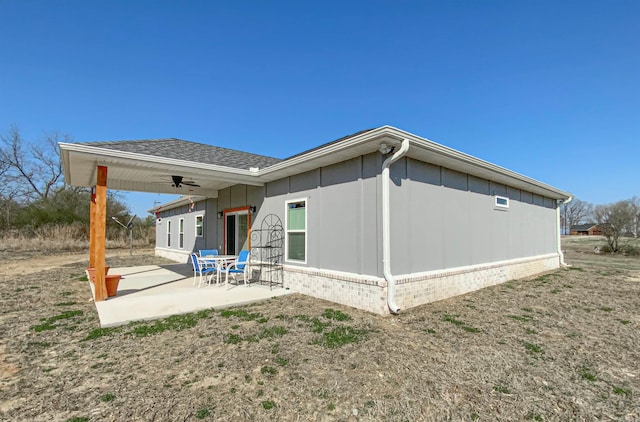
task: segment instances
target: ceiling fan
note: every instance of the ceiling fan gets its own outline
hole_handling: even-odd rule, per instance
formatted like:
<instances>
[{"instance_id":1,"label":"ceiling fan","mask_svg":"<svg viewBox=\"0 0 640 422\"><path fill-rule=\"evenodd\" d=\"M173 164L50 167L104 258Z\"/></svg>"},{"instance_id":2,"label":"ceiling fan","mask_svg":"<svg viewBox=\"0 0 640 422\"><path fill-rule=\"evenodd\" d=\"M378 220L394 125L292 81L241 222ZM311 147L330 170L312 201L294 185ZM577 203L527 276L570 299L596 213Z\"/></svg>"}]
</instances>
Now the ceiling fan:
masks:
<instances>
[{"instance_id":1,"label":"ceiling fan","mask_svg":"<svg viewBox=\"0 0 640 422\"><path fill-rule=\"evenodd\" d=\"M179 188L183 185L196 187L200 187L200 185L196 184L195 181L189 180L183 180L183 176L173 175L171 177L173 182L172 186L178 188Z\"/></svg>"}]
</instances>

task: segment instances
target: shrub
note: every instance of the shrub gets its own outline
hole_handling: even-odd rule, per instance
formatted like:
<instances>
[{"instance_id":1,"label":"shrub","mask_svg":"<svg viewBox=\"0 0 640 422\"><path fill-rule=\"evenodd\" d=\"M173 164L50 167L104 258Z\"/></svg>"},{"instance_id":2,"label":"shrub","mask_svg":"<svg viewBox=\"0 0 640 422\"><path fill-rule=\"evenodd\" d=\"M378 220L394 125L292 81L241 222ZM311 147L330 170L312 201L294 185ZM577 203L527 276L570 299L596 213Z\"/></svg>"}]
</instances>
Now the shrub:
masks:
<instances>
[{"instance_id":1,"label":"shrub","mask_svg":"<svg viewBox=\"0 0 640 422\"><path fill-rule=\"evenodd\" d=\"M624 255L631 256L640 256L640 247L628 243L624 243L619 245L617 253ZM601 253L609 254L614 253L612 249L609 245L605 245L600 248Z\"/></svg>"}]
</instances>

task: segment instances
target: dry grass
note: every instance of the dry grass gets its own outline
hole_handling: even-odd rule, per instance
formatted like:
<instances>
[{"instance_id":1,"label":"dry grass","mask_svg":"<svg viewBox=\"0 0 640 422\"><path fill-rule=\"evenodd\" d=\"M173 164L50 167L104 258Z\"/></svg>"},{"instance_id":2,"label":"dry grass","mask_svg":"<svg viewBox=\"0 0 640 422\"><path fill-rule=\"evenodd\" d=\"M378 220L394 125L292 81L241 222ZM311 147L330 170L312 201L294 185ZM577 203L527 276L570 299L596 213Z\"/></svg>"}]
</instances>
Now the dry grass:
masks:
<instances>
[{"instance_id":1,"label":"dry grass","mask_svg":"<svg viewBox=\"0 0 640 422\"><path fill-rule=\"evenodd\" d=\"M81 224L72 224L68 225L58 225L46 226L32 230L15 230L2 233L0 237L0 252L38 252L51 253L51 251L60 252L76 252L87 251L89 247L89 238L88 227ZM109 249L130 248L129 232L123 229L110 227L107 233L107 242L105 246ZM144 227L134 227L133 248L149 248L155 244L155 227L148 228Z\"/></svg>"},{"instance_id":2,"label":"dry grass","mask_svg":"<svg viewBox=\"0 0 640 422\"><path fill-rule=\"evenodd\" d=\"M640 329L640 259L595 255L587 248L567 249L567 259L574 267L526 280L514 281L466 295L405 311L397 317L382 317L296 294L252 306L222 311L214 310L112 329L100 329L86 282L79 281L87 262L79 262L57 269L9 279L1 284L0 345L0 420L193 420L372 421L473 420L493 421L534 420L640 420ZM160 262L159 257L127 255L110 260L112 266Z\"/></svg>"},{"instance_id":3,"label":"dry grass","mask_svg":"<svg viewBox=\"0 0 640 422\"><path fill-rule=\"evenodd\" d=\"M605 250L607 243L605 236L577 236L563 236L563 247L573 251L590 253L593 252L596 247ZM621 237L619 241L619 245L622 250L629 246L631 249L640 250L640 239L628 237Z\"/></svg>"}]
</instances>

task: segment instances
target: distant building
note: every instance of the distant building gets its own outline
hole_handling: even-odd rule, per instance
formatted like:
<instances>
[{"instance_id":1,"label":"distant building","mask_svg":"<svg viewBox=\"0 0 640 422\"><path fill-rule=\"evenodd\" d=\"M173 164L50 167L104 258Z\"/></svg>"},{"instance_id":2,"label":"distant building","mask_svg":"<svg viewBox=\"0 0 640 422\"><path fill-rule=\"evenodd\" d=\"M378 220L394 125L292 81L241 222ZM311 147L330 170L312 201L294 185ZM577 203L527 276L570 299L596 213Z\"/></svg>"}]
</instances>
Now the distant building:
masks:
<instances>
[{"instance_id":1,"label":"distant building","mask_svg":"<svg viewBox=\"0 0 640 422\"><path fill-rule=\"evenodd\" d=\"M604 234L601 228L598 224L590 223L575 225L570 227L570 235L590 235L588 236L602 235Z\"/></svg>"}]
</instances>

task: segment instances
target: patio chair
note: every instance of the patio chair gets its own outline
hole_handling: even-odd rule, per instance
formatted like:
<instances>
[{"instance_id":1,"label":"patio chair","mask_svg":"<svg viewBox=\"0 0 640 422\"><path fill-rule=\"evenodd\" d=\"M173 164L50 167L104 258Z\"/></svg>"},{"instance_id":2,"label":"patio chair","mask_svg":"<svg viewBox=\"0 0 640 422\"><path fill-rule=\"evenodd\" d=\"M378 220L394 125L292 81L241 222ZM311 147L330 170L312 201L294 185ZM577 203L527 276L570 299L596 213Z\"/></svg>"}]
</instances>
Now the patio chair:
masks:
<instances>
[{"instance_id":1,"label":"patio chair","mask_svg":"<svg viewBox=\"0 0 640 422\"><path fill-rule=\"evenodd\" d=\"M202 282L205 275L217 272L215 267L203 267L200 262L198 257L196 253L191 253L191 257L194 274L193 284L195 287L196 281L196 277L199 276L199 280L198 287L201 287Z\"/></svg>"},{"instance_id":2,"label":"patio chair","mask_svg":"<svg viewBox=\"0 0 640 422\"><path fill-rule=\"evenodd\" d=\"M237 275L242 273L245 286L249 286L247 279L247 274L249 270L249 250L242 250L239 255L237 259L233 261L228 263L227 267L219 269L221 274L226 274L225 283L225 287L229 288L228 287L229 276L231 273L238 284L236 276Z\"/></svg>"},{"instance_id":3,"label":"patio chair","mask_svg":"<svg viewBox=\"0 0 640 422\"><path fill-rule=\"evenodd\" d=\"M199 251L199 256L202 257L213 256L217 256L218 254L218 250L216 249L202 249L200 250ZM215 263L209 262L200 262L201 266L205 268L211 268L215 267Z\"/></svg>"},{"instance_id":4,"label":"patio chair","mask_svg":"<svg viewBox=\"0 0 640 422\"><path fill-rule=\"evenodd\" d=\"M218 250L216 249L202 249L200 250L199 251L199 255L200 257L211 256L217 256L218 254Z\"/></svg>"}]
</instances>

